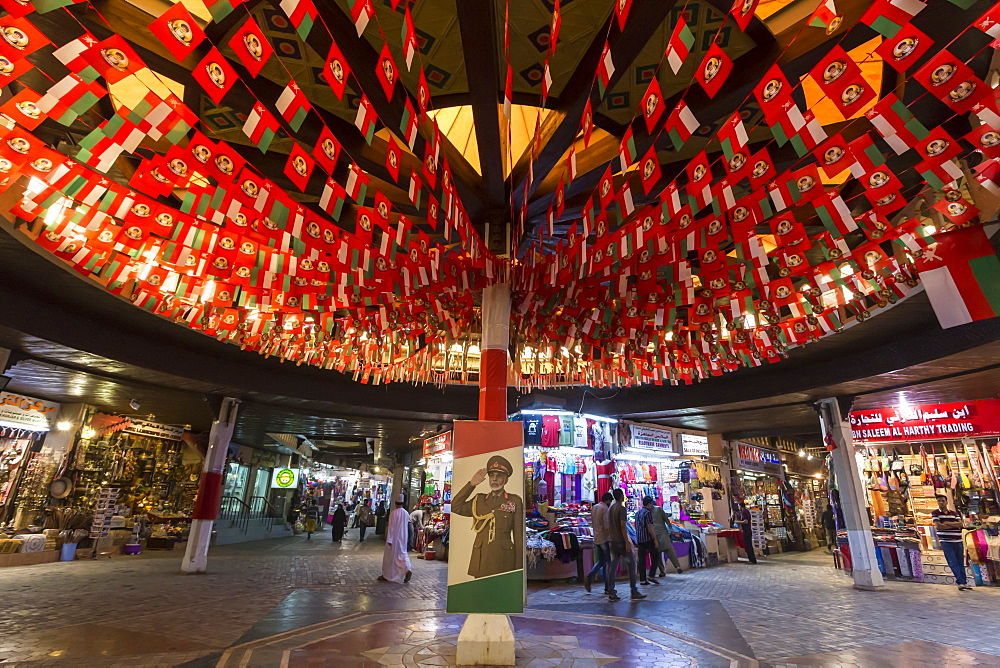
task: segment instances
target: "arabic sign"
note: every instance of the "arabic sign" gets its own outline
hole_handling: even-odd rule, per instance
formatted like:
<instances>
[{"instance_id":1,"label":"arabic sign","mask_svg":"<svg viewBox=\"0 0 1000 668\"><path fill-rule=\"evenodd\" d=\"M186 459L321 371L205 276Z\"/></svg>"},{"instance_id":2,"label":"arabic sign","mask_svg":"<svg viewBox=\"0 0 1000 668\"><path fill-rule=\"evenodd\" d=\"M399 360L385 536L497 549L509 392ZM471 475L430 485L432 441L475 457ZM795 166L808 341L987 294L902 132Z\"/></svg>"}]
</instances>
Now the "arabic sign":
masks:
<instances>
[{"instance_id":1,"label":"arabic sign","mask_svg":"<svg viewBox=\"0 0 1000 668\"><path fill-rule=\"evenodd\" d=\"M275 468L272 474L271 488L288 489L294 489L297 485L299 474L299 469L283 468Z\"/></svg>"},{"instance_id":2,"label":"arabic sign","mask_svg":"<svg viewBox=\"0 0 1000 668\"><path fill-rule=\"evenodd\" d=\"M692 456L709 456L708 436L692 434L682 433L679 436L683 456L687 457Z\"/></svg>"},{"instance_id":3,"label":"arabic sign","mask_svg":"<svg viewBox=\"0 0 1000 668\"><path fill-rule=\"evenodd\" d=\"M672 431L667 429L644 426L633 423L629 423L630 435L630 446L638 449L660 451L673 453L674 451Z\"/></svg>"},{"instance_id":4,"label":"arabic sign","mask_svg":"<svg viewBox=\"0 0 1000 668\"><path fill-rule=\"evenodd\" d=\"M854 442L885 442L909 440L925 440L1000 435L1000 400L990 400L928 405L907 405L891 408L851 412L849 418Z\"/></svg>"},{"instance_id":5,"label":"arabic sign","mask_svg":"<svg viewBox=\"0 0 1000 668\"><path fill-rule=\"evenodd\" d=\"M780 473L781 469L781 461L778 453L774 451L743 443L736 443L737 447L736 451L738 468L742 470L753 471L775 474Z\"/></svg>"},{"instance_id":6,"label":"arabic sign","mask_svg":"<svg viewBox=\"0 0 1000 668\"><path fill-rule=\"evenodd\" d=\"M0 392L0 424L36 431L48 431L53 424L59 408L59 404L40 400L34 398L8 392Z\"/></svg>"},{"instance_id":7,"label":"arabic sign","mask_svg":"<svg viewBox=\"0 0 1000 668\"><path fill-rule=\"evenodd\" d=\"M428 457L452 451L452 432L448 431L434 437L423 440L423 457Z\"/></svg>"},{"instance_id":8,"label":"arabic sign","mask_svg":"<svg viewBox=\"0 0 1000 668\"><path fill-rule=\"evenodd\" d=\"M166 439L169 440L181 440L184 432L183 427L174 426L134 419L130 419L130 425L123 429L124 432L139 435Z\"/></svg>"}]
</instances>

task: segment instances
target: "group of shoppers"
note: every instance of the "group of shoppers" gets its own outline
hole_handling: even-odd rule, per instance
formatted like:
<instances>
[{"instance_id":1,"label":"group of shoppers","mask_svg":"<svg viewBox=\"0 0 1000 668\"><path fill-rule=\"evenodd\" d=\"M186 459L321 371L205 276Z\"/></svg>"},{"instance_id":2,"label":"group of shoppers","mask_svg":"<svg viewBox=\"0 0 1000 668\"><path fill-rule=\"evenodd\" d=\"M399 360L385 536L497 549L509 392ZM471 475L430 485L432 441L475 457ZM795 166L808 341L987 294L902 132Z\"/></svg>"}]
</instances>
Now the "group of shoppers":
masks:
<instances>
[{"instance_id":1,"label":"group of shoppers","mask_svg":"<svg viewBox=\"0 0 1000 668\"><path fill-rule=\"evenodd\" d=\"M592 523L594 535L594 566L584 579L584 585L589 593L596 575L601 572L604 583L604 592L611 602L621 600L616 591L616 574L620 563L624 563L628 570L632 601L647 597L638 590L638 585L659 585L656 574L662 577L666 574L662 553L666 553L677 574L682 573L676 553L673 548L671 534L675 530L670 521L670 515L661 507L656 506L652 497L647 496L642 499L642 507L636 514L634 528L635 539L630 538L624 494L620 488L604 494L599 502L592 507ZM647 573L647 556L650 566Z\"/></svg>"}]
</instances>

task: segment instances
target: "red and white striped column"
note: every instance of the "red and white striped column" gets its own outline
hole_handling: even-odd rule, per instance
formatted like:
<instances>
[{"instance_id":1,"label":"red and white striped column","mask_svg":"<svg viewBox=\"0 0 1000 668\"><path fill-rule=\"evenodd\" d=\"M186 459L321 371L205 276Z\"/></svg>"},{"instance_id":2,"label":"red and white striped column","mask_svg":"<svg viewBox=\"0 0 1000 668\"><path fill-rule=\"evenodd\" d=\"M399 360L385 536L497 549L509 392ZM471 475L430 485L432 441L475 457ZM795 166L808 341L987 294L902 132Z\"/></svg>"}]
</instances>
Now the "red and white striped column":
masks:
<instances>
[{"instance_id":1,"label":"red and white striped column","mask_svg":"<svg viewBox=\"0 0 1000 668\"><path fill-rule=\"evenodd\" d=\"M508 383L510 303L510 286L506 282L485 287L482 300L482 326L480 372L479 383L480 388L479 419L483 421L507 421L507 391Z\"/></svg>"},{"instance_id":2,"label":"red and white striped column","mask_svg":"<svg viewBox=\"0 0 1000 668\"><path fill-rule=\"evenodd\" d=\"M206 456L198 493L193 513L190 533L181 567L183 573L205 573L207 568L207 555L215 520L218 514L223 486L223 479L227 453L234 429L237 411L240 403L238 399L227 397L223 399L218 418L212 424Z\"/></svg>"}]
</instances>

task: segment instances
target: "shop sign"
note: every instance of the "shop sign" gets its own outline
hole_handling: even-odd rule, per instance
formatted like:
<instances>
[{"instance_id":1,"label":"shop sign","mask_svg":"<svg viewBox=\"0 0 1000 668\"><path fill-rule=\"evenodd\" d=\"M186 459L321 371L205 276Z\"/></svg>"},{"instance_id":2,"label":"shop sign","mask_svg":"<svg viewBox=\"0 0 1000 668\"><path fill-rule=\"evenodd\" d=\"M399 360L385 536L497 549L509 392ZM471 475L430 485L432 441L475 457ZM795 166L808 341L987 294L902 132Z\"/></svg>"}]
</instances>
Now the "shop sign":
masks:
<instances>
[{"instance_id":1,"label":"shop sign","mask_svg":"<svg viewBox=\"0 0 1000 668\"><path fill-rule=\"evenodd\" d=\"M709 448L707 436L694 434L680 433L679 438L683 456L688 457L697 456L709 457Z\"/></svg>"},{"instance_id":2,"label":"shop sign","mask_svg":"<svg viewBox=\"0 0 1000 668\"><path fill-rule=\"evenodd\" d=\"M45 431L51 428L60 405L53 402L49 402L9 392L0 392L0 423L36 431Z\"/></svg>"},{"instance_id":3,"label":"shop sign","mask_svg":"<svg viewBox=\"0 0 1000 668\"><path fill-rule=\"evenodd\" d=\"M672 431L666 429L649 427L631 423L629 424L630 434L630 446L637 449L649 450L674 453L673 436Z\"/></svg>"},{"instance_id":4,"label":"shop sign","mask_svg":"<svg viewBox=\"0 0 1000 668\"><path fill-rule=\"evenodd\" d=\"M891 408L851 412L849 416L853 441L864 442L907 441L911 440L974 437L1000 434L1000 399L928 405L908 405Z\"/></svg>"},{"instance_id":5,"label":"shop sign","mask_svg":"<svg viewBox=\"0 0 1000 668\"><path fill-rule=\"evenodd\" d=\"M423 455L425 458L452 451L452 432L448 431L434 437L423 440Z\"/></svg>"},{"instance_id":6,"label":"shop sign","mask_svg":"<svg viewBox=\"0 0 1000 668\"><path fill-rule=\"evenodd\" d=\"M169 440L181 440L183 435L184 429L180 427L133 419L131 418L129 426L122 430L124 432L139 435L166 439Z\"/></svg>"},{"instance_id":7,"label":"shop sign","mask_svg":"<svg viewBox=\"0 0 1000 668\"><path fill-rule=\"evenodd\" d=\"M299 469L287 468L275 468L272 473L271 488L286 489L294 489L297 487L299 475Z\"/></svg>"},{"instance_id":8,"label":"shop sign","mask_svg":"<svg viewBox=\"0 0 1000 668\"><path fill-rule=\"evenodd\" d=\"M781 460L777 452L742 443L737 443L737 454L738 464L737 468L743 470L777 474L781 472Z\"/></svg>"}]
</instances>

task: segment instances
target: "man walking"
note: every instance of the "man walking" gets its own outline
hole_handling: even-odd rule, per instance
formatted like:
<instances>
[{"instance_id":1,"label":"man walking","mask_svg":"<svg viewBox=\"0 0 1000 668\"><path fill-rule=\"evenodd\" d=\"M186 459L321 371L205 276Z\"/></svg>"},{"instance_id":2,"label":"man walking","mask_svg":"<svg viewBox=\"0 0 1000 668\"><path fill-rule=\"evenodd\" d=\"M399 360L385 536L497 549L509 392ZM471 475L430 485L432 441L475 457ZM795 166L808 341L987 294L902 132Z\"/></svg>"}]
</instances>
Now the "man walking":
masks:
<instances>
[{"instance_id":1,"label":"man walking","mask_svg":"<svg viewBox=\"0 0 1000 668\"><path fill-rule=\"evenodd\" d=\"M378 578L379 581L388 581L400 583L409 583L412 574L411 565L407 550L408 530L410 523L410 517L404 506L404 494L399 494L396 500L395 508L389 516L383 558L381 574Z\"/></svg>"},{"instance_id":2,"label":"man walking","mask_svg":"<svg viewBox=\"0 0 1000 668\"><path fill-rule=\"evenodd\" d=\"M949 567L953 574L960 591L968 591L974 589L967 584L966 563L966 556L962 533L964 523L961 514L957 511L948 510L948 496L939 493L936 497L938 504L938 510L931 512L938 540Z\"/></svg>"},{"instance_id":3,"label":"man walking","mask_svg":"<svg viewBox=\"0 0 1000 668\"><path fill-rule=\"evenodd\" d=\"M663 570L659 549L652 521L652 510L654 506L654 499L646 495L642 500L643 506L637 513L635 519L635 525L636 541L638 545L639 575L640 585L660 585L652 576L659 570ZM647 579L647 554L650 558L649 575Z\"/></svg>"},{"instance_id":4,"label":"man walking","mask_svg":"<svg viewBox=\"0 0 1000 668\"><path fill-rule=\"evenodd\" d=\"M307 540L311 540L311 534L316 531L316 527L319 516L319 509L314 501L310 501L305 511L305 520L307 536Z\"/></svg>"},{"instance_id":5,"label":"man walking","mask_svg":"<svg viewBox=\"0 0 1000 668\"><path fill-rule=\"evenodd\" d=\"M632 600L647 598L637 588L636 562L634 553L635 547L629 536L626 521L627 516L624 505L624 492L619 488L612 491L615 502L609 509L608 516L611 560L607 573L609 601L613 602L622 600L617 596L615 585L615 578L619 562L624 560L628 569Z\"/></svg>"},{"instance_id":6,"label":"man walking","mask_svg":"<svg viewBox=\"0 0 1000 668\"><path fill-rule=\"evenodd\" d=\"M735 522L739 524L745 549L749 562L753 564L757 564L757 561L753 545L752 537L751 516L750 512L743 502L737 502L736 507Z\"/></svg>"},{"instance_id":7,"label":"man walking","mask_svg":"<svg viewBox=\"0 0 1000 668\"><path fill-rule=\"evenodd\" d=\"M825 535L827 543L827 551L832 552L836 547L836 526L834 512L832 503L828 503L821 517L821 520L825 531Z\"/></svg>"},{"instance_id":8,"label":"man walking","mask_svg":"<svg viewBox=\"0 0 1000 668\"><path fill-rule=\"evenodd\" d=\"M370 499L365 499L363 503L357 507L356 513L359 530L359 542L363 542L367 528L373 524L373 515Z\"/></svg>"},{"instance_id":9,"label":"man walking","mask_svg":"<svg viewBox=\"0 0 1000 668\"><path fill-rule=\"evenodd\" d=\"M610 553L608 525L608 511L614 496L609 491L602 495L600 502L594 505L591 512L594 548L594 565L584 579L585 591L590 592L593 579L597 572L601 572L604 583L605 594L609 595L608 584L608 571L610 559Z\"/></svg>"}]
</instances>

